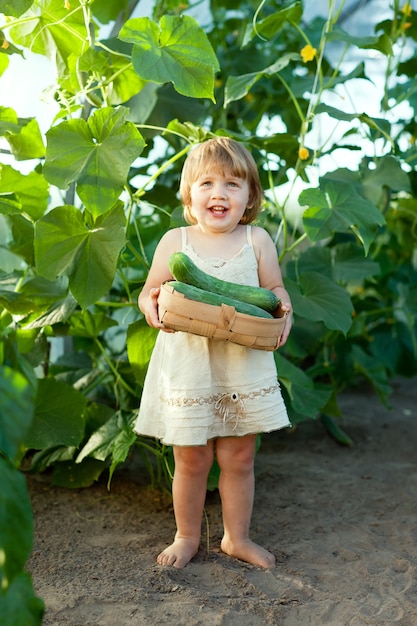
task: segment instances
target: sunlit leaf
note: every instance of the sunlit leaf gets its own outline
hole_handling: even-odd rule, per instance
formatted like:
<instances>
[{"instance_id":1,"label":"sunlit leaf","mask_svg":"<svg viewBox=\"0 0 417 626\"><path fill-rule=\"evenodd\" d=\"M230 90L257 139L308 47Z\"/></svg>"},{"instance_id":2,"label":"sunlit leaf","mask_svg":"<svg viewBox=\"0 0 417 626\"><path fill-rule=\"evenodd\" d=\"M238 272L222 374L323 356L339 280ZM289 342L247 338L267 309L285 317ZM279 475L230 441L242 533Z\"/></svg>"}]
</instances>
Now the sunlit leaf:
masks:
<instances>
[{"instance_id":1,"label":"sunlit leaf","mask_svg":"<svg viewBox=\"0 0 417 626\"><path fill-rule=\"evenodd\" d=\"M74 296L83 307L87 307L101 297L109 290L115 274L119 253L125 242L125 216L121 204L96 219L92 228L88 228L80 211L71 206L58 207L45 215L35 226L35 245L36 265L39 272L47 278L52 279L61 274L68 276L71 290Z\"/></svg>"},{"instance_id":2,"label":"sunlit leaf","mask_svg":"<svg viewBox=\"0 0 417 626\"><path fill-rule=\"evenodd\" d=\"M24 13L31 7L35 0L0 0L0 12L7 16L16 17L20 17Z\"/></svg>"},{"instance_id":3,"label":"sunlit leaf","mask_svg":"<svg viewBox=\"0 0 417 626\"><path fill-rule=\"evenodd\" d=\"M6 54L0 54L0 75L1 77L8 67L9 63L9 60Z\"/></svg>"},{"instance_id":4,"label":"sunlit leaf","mask_svg":"<svg viewBox=\"0 0 417 626\"><path fill-rule=\"evenodd\" d=\"M112 455L113 451L117 450L117 456L120 456L121 450L125 450L120 461L124 461L131 446L135 442L136 436L128 420L118 411L102 426L96 431L93 434L77 456L76 463L80 463L88 456L104 461L107 458Z\"/></svg>"},{"instance_id":5,"label":"sunlit leaf","mask_svg":"<svg viewBox=\"0 0 417 626\"><path fill-rule=\"evenodd\" d=\"M117 54L112 54L110 48L129 48L128 44L123 44L117 39L100 42L106 46L106 51L89 48L77 62L75 70L85 72L94 77L99 75L99 79L95 81L104 86L107 104L116 105L126 102L140 91L146 83L138 75L133 68L130 57L130 50L123 55ZM119 46L114 46L116 42Z\"/></svg>"},{"instance_id":6,"label":"sunlit leaf","mask_svg":"<svg viewBox=\"0 0 417 626\"><path fill-rule=\"evenodd\" d=\"M87 121L76 119L64 122L50 129L47 133L47 146L44 173L47 180L61 189L67 189L72 182L77 182L77 193L93 215L100 215L114 205L127 181L127 177L131 164L141 153L145 144L144 140L133 124L127 121L128 109L121 107L115 109L108 107L95 112Z\"/></svg>"},{"instance_id":7,"label":"sunlit leaf","mask_svg":"<svg viewBox=\"0 0 417 626\"><path fill-rule=\"evenodd\" d=\"M128 357L135 377L139 384L143 385L144 380L152 351L159 331L148 326L144 320L140 320L129 325L127 335L127 343Z\"/></svg>"},{"instance_id":8,"label":"sunlit leaf","mask_svg":"<svg viewBox=\"0 0 417 626\"><path fill-rule=\"evenodd\" d=\"M49 193L48 192L48 184L43 175L35 171L31 172L26 175L17 171L10 166L0 164L0 212L7 214L20 212L13 210L20 207L22 213L27 214L31 219L35 220L43 215L47 207ZM7 194L13 194L13 196L7 196ZM6 198L2 195L6 193Z\"/></svg>"},{"instance_id":9,"label":"sunlit leaf","mask_svg":"<svg viewBox=\"0 0 417 626\"><path fill-rule=\"evenodd\" d=\"M34 52L46 56L56 64L59 74L65 71L68 56L72 53L79 55L88 47L88 41L84 17L80 0L71 0L71 11L66 10L64 0L40 0L32 4L25 15L26 19L11 28L11 35L14 41L30 49Z\"/></svg>"},{"instance_id":10,"label":"sunlit leaf","mask_svg":"<svg viewBox=\"0 0 417 626\"><path fill-rule=\"evenodd\" d=\"M132 62L135 70L142 79L160 84L172 82L176 90L183 95L198 98L209 98L214 101L214 73L219 70L218 60L204 31L192 17L184 15L180 16L164 15L161 19L159 25L148 18L134 18L127 21L122 28L119 35L121 40L133 43Z\"/></svg>"},{"instance_id":11,"label":"sunlit leaf","mask_svg":"<svg viewBox=\"0 0 417 626\"><path fill-rule=\"evenodd\" d=\"M0 213L4 215L8 215L15 214L20 212L22 207L21 203L17 200L14 194L6 194L4 195L0 195Z\"/></svg>"},{"instance_id":12,"label":"sunlit leaf","mask_svg":"<svg viewBox=\"0 0 417 626\"><path fill-rule=\"evenodd\" d=\"M21 127L20 132L16 133L6 131L5 136L11 148L13 154L17 161L44 157L45 150L37 120L31 119L27 124Z\"/></svg>"}]
</instances>

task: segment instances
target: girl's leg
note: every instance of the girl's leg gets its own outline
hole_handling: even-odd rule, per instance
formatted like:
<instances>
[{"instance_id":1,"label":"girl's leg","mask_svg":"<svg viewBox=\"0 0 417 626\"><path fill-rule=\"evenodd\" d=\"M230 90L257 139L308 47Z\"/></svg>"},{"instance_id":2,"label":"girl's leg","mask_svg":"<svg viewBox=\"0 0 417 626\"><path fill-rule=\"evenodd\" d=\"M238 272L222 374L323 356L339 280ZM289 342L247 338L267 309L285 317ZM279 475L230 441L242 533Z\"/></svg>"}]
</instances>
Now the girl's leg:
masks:
<instances>
[{"instance_id":1,"label":"girl's leg","mask_svg":"<svg viewBox=\"0 0 417 626\"><path fill-rule=\"evenodd\" d=\"M267 568L275 567L275 557L269 552L249 539L249 530L254 498L254 463L256 440L256 435L248 435L243 437L236 437L218 438L216 442L216 455L220 468L219 490L222 502L222 508L224 528L224 534L221 544L222 550L228 555L253 564Z\"/></svg>"},{"instance_id":2,"label":"girl's leg","mask_svg":"<svg viewBox=\"0 0 417 626\"><path fill-rule=\"evenodd\" d=\"M199 546L201 531L201 525L207 487L207 479L213 460L213 442L208 442L207 446L174 446L175 469L172 488L174 511L177 528L174 542L157 556L157 562L162 565L172 565L177 568L183 568L197 553Z\"/></svg>"}]
</instances>

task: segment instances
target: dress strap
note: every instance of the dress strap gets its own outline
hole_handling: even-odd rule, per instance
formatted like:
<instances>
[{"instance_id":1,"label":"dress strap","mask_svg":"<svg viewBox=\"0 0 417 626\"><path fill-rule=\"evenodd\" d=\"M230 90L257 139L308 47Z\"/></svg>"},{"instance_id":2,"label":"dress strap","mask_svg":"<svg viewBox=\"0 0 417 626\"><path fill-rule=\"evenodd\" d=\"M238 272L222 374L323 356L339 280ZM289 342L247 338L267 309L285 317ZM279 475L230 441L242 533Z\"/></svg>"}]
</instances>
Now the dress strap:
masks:
<instances>
[{"instance_id":1,"label":"dress strap","mask_svg":"<svg viewBox=\"0 0 417 626\"><path fill-rule=\"evenodd\" d=\"M247 239L248 244L253 248L252 235L252 226L249 224L248 223L246 231Z\"/></svg>"},{"instance_id":2,"label":"dress strap","mask_svg":"<svg viewBox=\"0 0 417 626\"><path fill-rule=\"evenodd\" d=\"M187 243L187 236L186 229L185 227L181 227L180 230L181 230L182 244L182 251L184 251Z\"/></svg>"}]
</instances>

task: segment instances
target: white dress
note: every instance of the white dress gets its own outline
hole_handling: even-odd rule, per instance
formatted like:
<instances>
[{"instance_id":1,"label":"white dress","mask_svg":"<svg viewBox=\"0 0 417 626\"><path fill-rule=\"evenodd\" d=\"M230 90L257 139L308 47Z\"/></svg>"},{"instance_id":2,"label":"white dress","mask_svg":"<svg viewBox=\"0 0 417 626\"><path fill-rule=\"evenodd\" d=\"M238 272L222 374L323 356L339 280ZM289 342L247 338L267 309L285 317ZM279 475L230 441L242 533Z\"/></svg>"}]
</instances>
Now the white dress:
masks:
<instances>
[{"instance_id":1,"label":"white dress","mask_svg":"<svg viewBox=\"0 0 417 626\"><path fill-rule=\"evenodd\" d=\"M183 332L167 333L161 331L158 335L146 375L139 412L134 428L137 434L154 437L169 445L205 445L208 440L219 437L234 436L273 431L290 425L278 382L273 352L247 348L230 342L213 340ZM236 283L259 286L256 258L251 239L251 227L247 226L247 241L238 253L228 260L217 257L202 260L187 241L187 228L182 228L182 250L207 274Z\"/></svg>"}]
</instances>

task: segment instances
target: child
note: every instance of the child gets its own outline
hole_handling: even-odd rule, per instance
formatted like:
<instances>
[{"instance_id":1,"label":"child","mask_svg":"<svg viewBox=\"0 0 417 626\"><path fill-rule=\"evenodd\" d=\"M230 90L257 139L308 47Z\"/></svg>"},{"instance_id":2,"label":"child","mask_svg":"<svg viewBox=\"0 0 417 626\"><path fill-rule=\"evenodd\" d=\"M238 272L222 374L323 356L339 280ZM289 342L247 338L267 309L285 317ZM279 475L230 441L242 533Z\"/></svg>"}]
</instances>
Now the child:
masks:
<instances>
[{"instance_id":1,"label":"child","mask_svg":"<svg viewBox=\"0 0 417 626\"><path fill-rule=\"evenodd\" d=\"M162 238L157 247L149 274L139 298L139 306L149 325L166 332L159 333L150 362L135 430L138 434L152 436L173 447L175 464L172 492L177 531L173 543L158 556L157 563L182 568L198 553L208 474L215 455L220 468L219 490L221 498L224 533L220 548L228 555L264 568L275 567L275 557L248 537L254 497L254 459L257 434L290 426L279 387L273 353L181 332L168 331L159 321L157 303L161 282L173 279L168 266L169 257L182 249L205 273L236 283L261 286L274 292L282 301L282 309L290 313L279 345L286 343L291 325L291 308L289 295L284 288L274 243L263 228L248 225L257 217L263 202L263 194L256 165L248 150L240 143L225 137L216 137L200 144L189 153L184 165L180 186L185 218L190 226L170 230Z\"/></svg>"}]
</instances>

